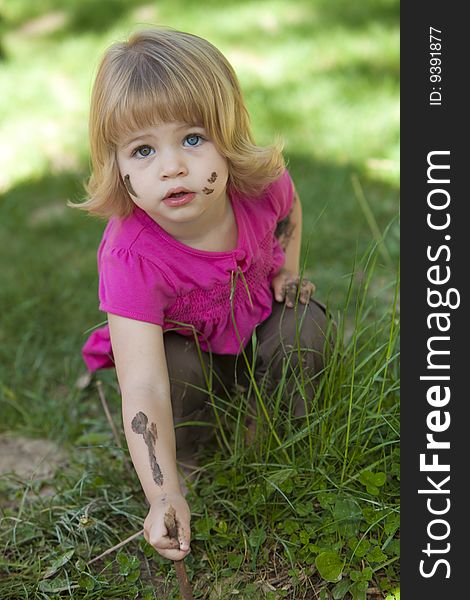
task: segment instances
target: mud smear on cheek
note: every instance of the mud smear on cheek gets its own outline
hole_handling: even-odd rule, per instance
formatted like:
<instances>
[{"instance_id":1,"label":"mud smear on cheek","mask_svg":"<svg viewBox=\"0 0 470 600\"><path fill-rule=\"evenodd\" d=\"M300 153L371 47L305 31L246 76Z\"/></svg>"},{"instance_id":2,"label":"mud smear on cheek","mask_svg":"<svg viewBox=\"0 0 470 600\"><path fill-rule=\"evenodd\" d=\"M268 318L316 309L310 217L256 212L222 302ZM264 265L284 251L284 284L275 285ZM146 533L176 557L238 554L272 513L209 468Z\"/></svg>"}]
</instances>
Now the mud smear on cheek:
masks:
<instances>
[{"instance_id":1,"label":"mud smear on cheek","mask_svg":"<svg viewBox=\"0 0 470 600\"><path fill-rule=\"evenodd\" d=\"M212 172L210 178L209 178L206 180L210 183L214 183L215 182L217 178L217 174L216 172ZM214 190L214 188L212 188L204 187L202 191L207 195L211 194Z\"/></svg>"},{"instance_id":2,"label":"mud smear on cheek","mask_svg":"<svg viewBox=\"0 0 470 600\"><path fill-rule=\"evenodd\" d=\"M127 173L124 178L124 183L127 190L130 194L138 198L138 197L132 186L130 179L130 177Z\"/></svg>"},{"instance_id":3,"label":"mud smear on cheek","mask_svg":"<svg viewBox=\"0 0 470 600\"><path fill-rule=\"evenodd\" d=\"M163 476L160 467L157 462L154 451L154 447L155 443L158 438L156 424L152 422L148 428L148 417L142 412L138 412L131 422L132 431L137 434L142 435L147 446L149 457L149 461L154 481L157 485L162 486L163 484Z\"/></svg>"}]
</instances>

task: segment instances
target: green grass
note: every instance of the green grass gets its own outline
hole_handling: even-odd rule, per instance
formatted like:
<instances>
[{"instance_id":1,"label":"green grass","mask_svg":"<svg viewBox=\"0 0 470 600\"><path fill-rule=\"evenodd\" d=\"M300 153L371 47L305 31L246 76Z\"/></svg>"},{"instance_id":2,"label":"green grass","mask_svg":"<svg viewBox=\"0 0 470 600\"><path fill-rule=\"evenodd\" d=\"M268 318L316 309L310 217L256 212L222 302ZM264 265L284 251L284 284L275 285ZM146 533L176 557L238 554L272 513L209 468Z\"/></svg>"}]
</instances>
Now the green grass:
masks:
<instances>
[{"instance_id":1,"label":"green grass","mask_svg":"<svg viewBox=\"0 0 470 600\"><path fill-rule=\"evenodd\" d=\"M286 156L304 207L304 253L306 273L316 282L319 299L327 300L338 323L338 348L322 380L321 392L304 422L296 422L281 404L282 384L272 397L261 396L268 412L261 411L258 439L248 449L243 442L244 396L228 407L219 401L226 443L215 444L202 455L203 467L189 500L193 513L193 550L187 562L197 598L226 598L238 589L241 598L364 598L367 585L370 597L384 597L398 586L398 360L397 356L398 164L398 3L394 0L368 0L356 5L344 0L223 2L169 2L47 0L40 3L12 0L0 8L0 86L9 92L0 96L0 124L1 258L0 393L1 429L33 437L47 437L61 444L70 459L50 482L23 481L11 475L1 480L1 531L4 553L0 561L0 598L130 598L155 585L157 598L176 598L173 569L141 540L87 568L85 562L141 528L145 507L138 479L125 471L122 453L114 445L95 388L79 392L73 384L83 369L80 353L88 329L104 319L97 309L96 251L104 224L64 207L67 199L79 200L87 173L86 121L89 91L99 55L109 43L145 23L166 24L205 36L222 49L238 71L259 143L268 143L276 133L285 140ZM114 372L102 376L117 422L120 407ZM60 556L64 560L47 579L42 578ZM341 582L329 582L342 572Z\"/></svg>"},{"instance_id":2,"label":"green grass","mask_svg":"<svg viewBox=\"0 0 470 600\"><path fill-rule=\"evenodd\" d=\"M393 301L378 319L370 320L370 312L377 308L371 292L379 255L375 246L359 263L365 274L358 283L353 277L347 299L356 320L352 335L345 341L345 320L340 316L336 345L305 419L295 419L290 411L285 379L269 398L261 391L258 418L259 426L254 442L247 446L243 437L247 400L244 395L229 403L215 397L221 423L217 442L200 454L202 466L188 496L193 516L192 554L186 559L196 598L223 597L237 589L243 598L308 598L312 588L324 596L365 598L365 589L391 591L397 584L399 506L398 391L398 338L396 286L392 291ZM93 387L65 398L70 411L75 406L74 427L67 431L70 462L50 481L43 483L6 478L2 485L7 504L3 516L4 555L0 562L3 569L2 598L28 598L34 591L39 598L107 598L155 597L176 598L176 584L170 565L141 539L87 568L86 562L142 527L145 509L137 477L125 469L124 452L116 448ZM105 374L107 395L117 416L120 404L113 373ZM299 377L295 388L302 393L304 386ZM53 489L44 497L40 493L46 486ZM219 596L209 595L219 588L225 591Z\"/></svg>"}]
</instances>

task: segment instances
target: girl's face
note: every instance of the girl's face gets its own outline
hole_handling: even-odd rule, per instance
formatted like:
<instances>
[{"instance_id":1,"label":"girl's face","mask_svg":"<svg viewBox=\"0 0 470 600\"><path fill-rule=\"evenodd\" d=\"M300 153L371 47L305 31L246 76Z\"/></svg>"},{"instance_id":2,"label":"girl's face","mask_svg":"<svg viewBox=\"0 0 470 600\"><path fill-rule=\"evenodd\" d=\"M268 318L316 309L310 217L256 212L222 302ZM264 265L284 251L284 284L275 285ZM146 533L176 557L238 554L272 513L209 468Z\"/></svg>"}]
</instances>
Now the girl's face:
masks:
<instances>
[{"instance_id":1,"label":"girl's face","mask_svg":"<svg viewBox=\"0 0 470 600\"><path fill-rule=\"evenodd\" d=\"M203 128L191 126L184 123L165 123L148 129L135 132L124 139L117 149L117 160L121 176L132 201L163 227L172 223L186 223L197 220L200 216L207 216L223 202L227 200L226 190L229 173L227 160L221 155Z\"/></svg>"}]
</instances>

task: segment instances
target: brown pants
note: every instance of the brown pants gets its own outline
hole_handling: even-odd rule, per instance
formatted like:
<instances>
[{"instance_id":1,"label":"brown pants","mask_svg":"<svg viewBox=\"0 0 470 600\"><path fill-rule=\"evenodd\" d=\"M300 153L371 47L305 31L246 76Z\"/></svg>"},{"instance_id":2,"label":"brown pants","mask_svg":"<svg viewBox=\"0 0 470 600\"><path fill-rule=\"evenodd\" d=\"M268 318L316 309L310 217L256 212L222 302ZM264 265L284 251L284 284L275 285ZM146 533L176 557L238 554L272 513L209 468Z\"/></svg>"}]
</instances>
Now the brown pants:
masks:
<instances>
[{"instance_id":1,"label":"brown pants","mask_svg":"<svg viewBox=\"0 0 470 600\"><path fill-rule=\"evenodd\" d=\"M237 384L247 388L249 384L249 377L245 358L241 355L236 356L211 354L200 351L193 339L174 332L164 333L165 351L170 380L173 413L175 425L177 450L179 455L195 452L198 444L207 441L214 429L210 426L202 426L203 422L214 423L214 410L210 397L209 387L214 397L226 397ZM303 382L309 399L313 397L318 378L314 376L323 369L328 325L324 307L312 299L307 305L298 304L297 308L287 308L282 304L274 301L272 315L256 329L257 342L253 362L253 351L251 341L244 351L250 365L254 365L254 376L257 383L266 385L278 383L287 371L287 375L303 370ZM294 412L299 415L304 413L305 401L299 398ZM189 425L192 421L200 424Z\"/></svg>"}]
</instances>

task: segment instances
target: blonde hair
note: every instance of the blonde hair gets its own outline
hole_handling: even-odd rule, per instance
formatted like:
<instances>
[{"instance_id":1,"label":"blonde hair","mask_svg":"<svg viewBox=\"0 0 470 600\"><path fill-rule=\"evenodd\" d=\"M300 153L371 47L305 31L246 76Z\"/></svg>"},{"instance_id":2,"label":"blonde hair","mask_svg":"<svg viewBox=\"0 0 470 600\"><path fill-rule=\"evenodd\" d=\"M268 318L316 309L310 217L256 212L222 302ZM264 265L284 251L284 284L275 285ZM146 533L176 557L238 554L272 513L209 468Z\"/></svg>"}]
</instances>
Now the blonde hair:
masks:
<instances>
[{"instance_id":1,"label":"blonde hair","mask_svg":"<svg viewBox=\"0 0 470 600\"><path fill-rule=\"evenodd\" d=\"M134 131L154 126L162 122L183 122L204 127L220 153L228 160L229 187L254 198L282 174L284 163L279 143L266 147L255 146L250 129L249 117L234 70L219 50L207 41L197 36L167 28L160 28L134 33L127 42L113 44L106 52L101 61L92 91L89 122L89 135L92 173L86 187L89 199L82 203L68 205L85 210L94 215L104 217L116 216L125 217L131 214L134 206L120 176L116 156L116 147L125 136Z\"/></svg>"}]
</instances>

